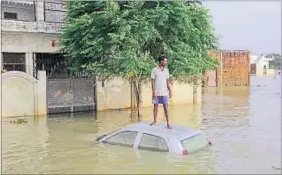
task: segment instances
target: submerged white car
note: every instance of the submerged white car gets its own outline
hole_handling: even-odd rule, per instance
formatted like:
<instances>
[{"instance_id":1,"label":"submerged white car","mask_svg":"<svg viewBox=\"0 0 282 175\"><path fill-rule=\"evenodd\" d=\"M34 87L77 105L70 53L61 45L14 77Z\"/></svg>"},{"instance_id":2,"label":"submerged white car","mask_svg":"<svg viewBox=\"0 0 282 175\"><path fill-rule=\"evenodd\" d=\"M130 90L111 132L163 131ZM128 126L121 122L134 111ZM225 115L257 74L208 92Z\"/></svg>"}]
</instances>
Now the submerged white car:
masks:
<instances>
[{"instance_id":1,"label":"submerged white car","mask_svg":"<svg viewBox=\"0 0 282 175\"><path fill-rule=\"evenodd\" d=\"M184 155L202 150L211 144L203 132L186 127L174 125L172 125L172 129L166 129L166 123L162 122L152 126L149 126L151 122L139 122L121 128L111 133L101 136L95 140L102 143L126 146L141 149L153 150L154 151L173 152L178 153Z\"/></svg>"}]
</instances>

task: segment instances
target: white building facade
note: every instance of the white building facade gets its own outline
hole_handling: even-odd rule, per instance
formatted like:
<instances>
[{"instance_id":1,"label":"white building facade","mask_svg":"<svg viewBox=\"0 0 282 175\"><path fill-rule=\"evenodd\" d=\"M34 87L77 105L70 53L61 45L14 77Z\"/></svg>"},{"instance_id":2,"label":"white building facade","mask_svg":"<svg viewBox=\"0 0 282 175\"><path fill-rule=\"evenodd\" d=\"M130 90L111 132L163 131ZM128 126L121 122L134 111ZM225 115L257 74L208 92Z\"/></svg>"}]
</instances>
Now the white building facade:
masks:
<instances>
[{"instance_id":1,"label":"white building facade","mask_svg":"<svg viewBox=\"0 0 282 175\"><path fill-rule=\"evenodd\" d=\"M262 54L261 55L257 55L251 54L250 57L251 70L251 74L258 75L266 75L270 73L269 65L269 61L271 61L274 59L271 57L266 57L266 55Z\"/></svg>"},{"instance_id":2,"label":"white building facade","mask_svg":"<svg viewBox=\"0 0 282 175\"><path fill-rule=\"evenodd\" d=\"M11 71L13 70L26 72L31 75L35 75L35 66L39 67L43 70L47 59L56 58L58 57L60 48L56 46L59 40L60 29L63 23L66 12L64 5L61 1L29 1L1 0L1 21L2 19L1 28L1 56L0 63L2 71Z\"/></svg>"}]
</instances>

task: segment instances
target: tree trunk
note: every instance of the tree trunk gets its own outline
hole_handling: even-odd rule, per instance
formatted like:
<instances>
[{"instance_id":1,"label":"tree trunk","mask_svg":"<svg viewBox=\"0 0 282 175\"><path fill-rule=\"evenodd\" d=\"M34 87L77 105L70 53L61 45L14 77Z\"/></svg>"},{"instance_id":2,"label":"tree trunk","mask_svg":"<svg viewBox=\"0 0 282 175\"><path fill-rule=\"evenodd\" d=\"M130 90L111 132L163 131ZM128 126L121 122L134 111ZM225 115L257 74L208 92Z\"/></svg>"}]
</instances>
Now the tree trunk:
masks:
<instances>
[{"instance_id":1,"label":"tree trunk","mask_svg":"<svg viewBox=\"0 0 282 175\"><path fill-rule=\"evenodd\" d=\"M135 96L136 98L137 112L138 118L140 117L140 113L141 101L141 82L139 81L134 80L133 83Z\"/></svg>"},{"instance_id":2,"label":"tree trunk","mask_svg":"<svg viewBox=\"0 0 282 175\"><path fill-rule=\"evenodd\" d=\"M195 79L193 81L193 104L197 104L198 103L197 100L197 81L199 80Z\"/></svg>"},{"instance_id":3,"label":"tree trunk","mask_svg":"<svg viewBox=\"0 0 282 175\"><path fill-rule=\"evenodd\" d=\"M138 87L137 85L138 89L138 97L139 95L138 100L139 100L138 105L138 118L140 118L141 114L142 99L142 94L141 85L141 81L138 81L138 85L137 83Z\"/></svg>"},{"instance_id":4,"label":"tree trunk","mask_svg":"<svg viewBox=\"0 0 282 175\"><path fill-rule=\"evenodd\" d=\"M130 85L131 85L130 89L131 93L131 113L133 108L134 108L133 103L133 82L131 77L130 81Z\"/></svg>"}]
</instances>

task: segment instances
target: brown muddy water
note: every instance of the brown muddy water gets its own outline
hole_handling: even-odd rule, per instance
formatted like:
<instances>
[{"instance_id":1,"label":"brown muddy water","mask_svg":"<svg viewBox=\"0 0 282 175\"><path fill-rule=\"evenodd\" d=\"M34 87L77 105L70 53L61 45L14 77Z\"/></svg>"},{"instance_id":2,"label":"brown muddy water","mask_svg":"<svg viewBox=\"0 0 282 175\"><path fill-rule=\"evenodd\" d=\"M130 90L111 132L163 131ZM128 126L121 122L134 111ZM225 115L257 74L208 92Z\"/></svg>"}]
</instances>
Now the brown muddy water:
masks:
<instances>
[{"instance_id":1,"label":"brown muddy water","mask_svg":"<svg viewBox=\"0 0 282 175\"><path fill-rule=\"evenodd\" d=\"M251 87L237 87L220 89L210 88L203 90L202 106L180 105L170 106L170 116L173 123L187 126L204 131L212 142L212 147L191 155L186 156L164 153L138 150L94 143L95 138L101 135L138 120L137 116L132 116L130 111L112 111L100 112L95 116L91 113L82 113L63 115L55 115L43 117L27 117L28 123L19 125L9 123L7 118L2 120L2 173L9 174L19 173L26 174L42 173L47 174L93 174L97 173L110 174L132 173L145 174L178 174L182 173L189 174L207 174L238 173L281 174L281 77L266 76L268 77L251 77ZM143 111L143 117L139 120L152 120L152 109L146 107ZM164 116L162 111L159 115L159 120L164 121Z\"/></svg>"}]
</instances>

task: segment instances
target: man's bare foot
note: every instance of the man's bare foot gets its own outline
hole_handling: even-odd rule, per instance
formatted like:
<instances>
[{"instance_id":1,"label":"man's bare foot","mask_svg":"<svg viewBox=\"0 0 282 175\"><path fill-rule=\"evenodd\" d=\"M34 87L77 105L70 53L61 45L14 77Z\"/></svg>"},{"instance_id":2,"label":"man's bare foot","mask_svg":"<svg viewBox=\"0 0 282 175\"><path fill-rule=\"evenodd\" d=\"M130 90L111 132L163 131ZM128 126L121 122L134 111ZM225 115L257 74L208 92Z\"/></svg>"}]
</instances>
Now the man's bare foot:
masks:
<instances>
[{"instance_id":1,"label":"man's bare foot","mask_svg":"<svg viewBox=\"0 0 282 175\"><path fill-rule=\"evenodd\" d=\"M168 123L167 128L168 129L172 129L172 128Z\"/></svg>"},{"instance_id":2,"label":"man's bare foot","mask_svg":"<svg viewBox=\"0 0 282 175\"><path fill-rule=\"evenodd\" d=\"M149 126L156 125L156 122L152 122Z\"/></svg>"}]
</instances>

